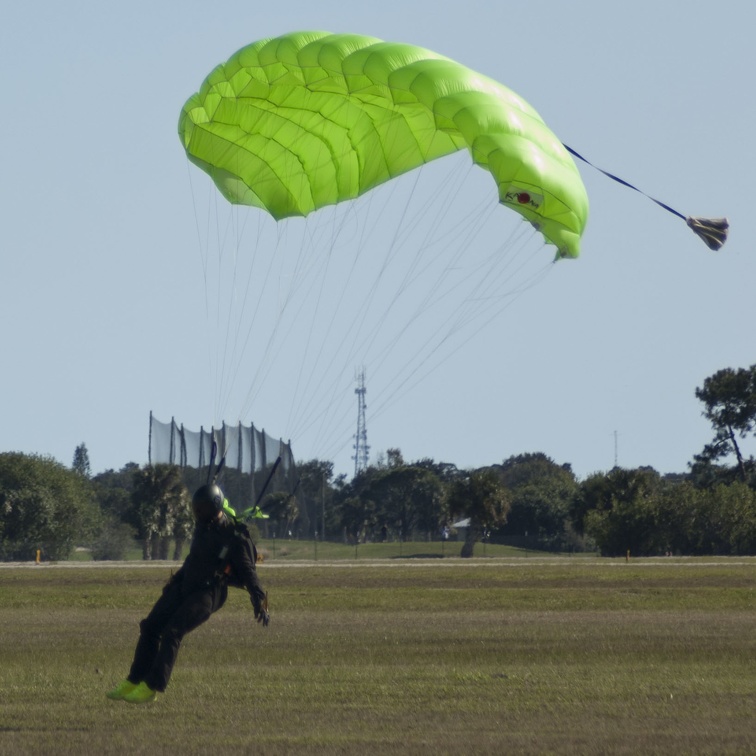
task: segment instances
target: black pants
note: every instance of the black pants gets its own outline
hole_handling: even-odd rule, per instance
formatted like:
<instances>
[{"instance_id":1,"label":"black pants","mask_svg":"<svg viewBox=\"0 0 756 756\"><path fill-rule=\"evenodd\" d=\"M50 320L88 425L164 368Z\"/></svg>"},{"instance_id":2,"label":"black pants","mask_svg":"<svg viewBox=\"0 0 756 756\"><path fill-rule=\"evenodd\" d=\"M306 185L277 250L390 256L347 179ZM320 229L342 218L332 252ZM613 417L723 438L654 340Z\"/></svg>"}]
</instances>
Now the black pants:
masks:
<instances>
[{"instance_id":1,"label":"black pants","mask_svg":"<svg viewBox=\"0 0 756 756\"><path fill-rule=\"evenodd\" d=\"M152 690L165 691L184 636L203 623L224 604L227 596L227 587L221 583L211 583L186 595L182 594L180 583L169 583L147 617L140 624L140 633L128 679L132 683L145 682Z\"/></svg>"}]
</instances>

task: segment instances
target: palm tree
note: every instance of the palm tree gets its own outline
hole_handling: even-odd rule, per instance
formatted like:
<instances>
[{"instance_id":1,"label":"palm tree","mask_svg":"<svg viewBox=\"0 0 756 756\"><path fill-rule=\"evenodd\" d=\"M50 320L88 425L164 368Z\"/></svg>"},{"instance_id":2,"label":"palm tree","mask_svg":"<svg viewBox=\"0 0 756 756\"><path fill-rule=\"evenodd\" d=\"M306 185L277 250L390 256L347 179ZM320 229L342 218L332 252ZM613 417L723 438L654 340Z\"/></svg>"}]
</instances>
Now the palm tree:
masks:
<instances>
[{"instance_id":1,"label":"palm tree","mask_svg":"<svg viewBox=\"0 0 756 756\"><path fill-rule=\"evenodd\" d=\"M473 470L465 477L451 483L448 496L449 512L454 516L467 516L470 522L460 556L468 558L472 557L475 543L483 538L484 531L505 524L510 507L510 497L507 489L503 486L495 473L489 469Z\"/></svg>"},{"instance_id":2,"label":"palm tree","mask_svg":"<svg viewBox=\"0 0 756 756\"><path fill-rule=\"evenodd\" d=\"M143 559L168 559L170 538L177 536L185 538L186 515L190 508L188 492L181 479L179 468L174 465L159 464L143 468L136 473L132 498L138 533L143 542Z\"/></svg>"}]
</instances>

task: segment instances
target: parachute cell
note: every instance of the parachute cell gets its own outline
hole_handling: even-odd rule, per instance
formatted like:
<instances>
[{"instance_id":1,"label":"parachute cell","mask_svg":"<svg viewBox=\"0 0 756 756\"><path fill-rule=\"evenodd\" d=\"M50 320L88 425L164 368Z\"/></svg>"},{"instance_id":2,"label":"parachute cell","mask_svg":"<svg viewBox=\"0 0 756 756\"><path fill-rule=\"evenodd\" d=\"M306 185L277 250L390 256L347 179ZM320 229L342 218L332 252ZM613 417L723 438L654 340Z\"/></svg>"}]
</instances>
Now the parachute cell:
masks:
<instances>
[{"instance_id":1,"label":"parachute cell","mask_svg":"<svg viewBox=\"0 0 756 756\"><path fill-rule=\"evenodd\" d=\"M589 208L586 193L573 159L532 107L507 87L456 62L419 47L385 42L371 37L323 32L301 32L259 41L241 49L225 63L215 68L184 106L179 119L179 136L190 160L208 173L229 202L262 208L278 220L293 216L305 216L319 208L356 198L375 187L432 160L467 148L473 162L490 172L497 185L500 202L518 212L538 228L546 240L557 247L559 257L576 257Z\"/></svg>"}]
</instances>

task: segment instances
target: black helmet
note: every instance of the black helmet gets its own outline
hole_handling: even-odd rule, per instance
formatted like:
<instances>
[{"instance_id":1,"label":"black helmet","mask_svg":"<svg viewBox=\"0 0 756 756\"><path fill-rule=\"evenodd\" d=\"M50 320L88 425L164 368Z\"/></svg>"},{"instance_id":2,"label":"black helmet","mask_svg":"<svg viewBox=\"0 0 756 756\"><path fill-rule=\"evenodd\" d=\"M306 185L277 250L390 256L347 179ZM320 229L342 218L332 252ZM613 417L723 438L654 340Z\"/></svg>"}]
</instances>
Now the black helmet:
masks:
<instances>
[{"instance_id":1,"label":"black helmet","mask_svg":"<svg viewBox=\"0 0 756 756\"><path fill-rule=\"evenodd\" d=\"M195 517L199 522L209 522L213 520L222 509L225 497L220 487L215 484L208 484L201 487L194 493L192 501L192 506Z\"/></svg>"}]
</instances>

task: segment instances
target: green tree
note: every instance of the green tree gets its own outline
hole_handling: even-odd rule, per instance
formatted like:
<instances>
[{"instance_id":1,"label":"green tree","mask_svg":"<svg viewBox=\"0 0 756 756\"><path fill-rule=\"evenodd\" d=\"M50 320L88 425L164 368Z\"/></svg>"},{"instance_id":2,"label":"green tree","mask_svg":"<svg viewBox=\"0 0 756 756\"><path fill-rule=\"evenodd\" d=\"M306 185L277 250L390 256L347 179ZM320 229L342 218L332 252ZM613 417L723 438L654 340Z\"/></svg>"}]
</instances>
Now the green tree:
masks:
<instances>
[{"instance_id":1,"label":"green tree","mask_svg":"<svg viewBox=\"0 0 756 756\"><path fill-rule=\"evenodd\" d=\"M87 479L50 458L13 452L0 454L0 556L7 560L33 560L37 549L41 549L47 559L67 559L76 545L88 545L100 528L100 514L92 494L91 487Z\"/></svg>"},{"instance_id":2,"label":"green tree","mask_svg":"<svg viewBox=\"0 0 756 756\"><path fill-rule=\"evenodd\" d=\"M396 468L404 466L405 462L401 450L398 448L389 448L386 452L386 467L391 468Z\"/></svg>"},{"instance_id":3,"label":"green tree","mask_svg":"<svg viewBox=\"0 0 756 756\"><path fill-rule=\"evenodd\" d=\"M626 469L615 468L607 474L596 474L586 479L581 485L574 510L585 533L594 539L602 554L608 556L625 555L628 550L633 554L642 555L663 552L667 549L668 534L659 529L659 498L664 487L661 476L651 468Z\"/></svg>"},{"instance_id":4,"label":"green tree","mask_svg":"<svg viewBox=\"0 0 756 756\"><path fill-rule=\"evenodd\" d=\"M395 463L377 472L362 493L362 497L374 503L375 511L374 519L381 529L385 527L399 534L400 539L404 540L418 530L427 533L435 533L439 531L441 523L446 520L445 497L442 483L432 471L403 463L400 456L393 457Z\"/></svg>"},{"instance_id":5,"label":"green tree","mask_svg":"<svg viewBox=\"0 0 756 756\"><path fill-rule=\"evenodd\" d=\"M181 560L184 547L190 539L195 526L195 521L193 511L190 503L190 499L188 489L185 489L182 500L176 503L174 511L172 532L174 544L173 560L177 561Z\"/></svg>"},{"instance_id":6,"label":"green tree","mask_svg":"<svg viewBox=\"0 0 756 756\"><path fill-rule=\"evenodd\" d=\"M294 524L297 520L299 516L299 508L297 498L289 493L280 491L271 493L265 496L261 508L265 514L268 514L272 522L276 523L276 529L279 534L285 536L294 528Z\"/></svg>"},{"instance_id":7,"label":"green tree","mask_svg":"<svg viewBox=\"0 0 756 756\"><path fill-rule=\"evenodd\" d=\"M450 483L466 474L461 471L452 463L437 462L430 458L423 458L412 463L414 467L429 470L445 485Z\"/></svg>"},{"instance_id":8,"label":"green tree","mask_svg":"<svg viewBox=\"0 0 756 756\"><path fill-rule=\"evenodd\" d=\"M666 482L656 497L657 507L655 522L659 537L659 543L665 552L686 555L701 554L701 539L706 526L701 516L701 490L688 480Z\"/></svg>"},{"instance_id":9,"label":"green tree","mask_svg":"<svg viewBox=\"0 0 756 756\"><path fill-rule=\"evenodd\" d=\"M339 480L334 496L334 516L339 528L343 531L345 539L356 543L364 539L366 535L377 528L376 503L369 497L368 492L372 481L379 473L382 468L370 466L362 471L349 482Z\"/></svg>"},{"instance_id":10,"label":"green tree","mask_svg":"<svg viewBox=\"0 0 756 756\"><path fill-rule=\"evenodd\" d=\"M367 532L374 531L377 526L377 519L375 515L375 504L365 496L351 495L346 495L342 492L337 504L340 521L346 540L355 543L364 542Z\"/></svg>"},{"instance_id":11,"label":"green tree","mask_svg":"<svg viewBox=\"0 0 756 756\"><path fill-rule=\"evenodd\" d=\"M76 447L73 458L72 469L84 477L88 479L91 477L91 467L87 448L85 443L82 443Z\"/></svg>"},{"instance_id":12,"label":"green tree","mask_svg":"<svg viewBox=\"0 0 756 756\"><path fill-rule=\"evenodd\" d=\"M709 493L714 500L713 507L719 514L721 525L721 530L727 542L729 549L728 553L732 555L751 555L756 554L756 492L745 484L736 482L728 486L720 485Z\"/></svg>"},{"instance_id":13,"label":"green tree","mask_svg":"<svg viewBox=\"0 0 756 756\"><path fill-rule=\"evenodd\" d=\"M745 458L739 442L754 435L756 428L756 365L752 365L749 369L736 369L726 368L705 379L703 387L695 389L696 397L706 405L703 414L711 423L715 433L714 438L694 460L693 469L700 474L700 467L705 467L734 456L738 476L742 482L747 482L754 469L753 457Z\"/></svg>"},{"instance_id":14,"label":"green tree","mask_svg":"<svg viewBox=\"0 0 756 756\"><path fill-rule=\"evenodd\" d=\"M314 536L316 531L322 539L325 534L326 513L331 507L333 495L332 483L333 475L333 462L314 459L298 464L296 468L296 476L299 482L296 491L298 501L301 532Z\"/></svg>"},{"instance_id":15,"label":"green tree","mask_svg":"<svg viewBox=\"0 0 756 756\"><path fill-rule=\"evenodd\" d=\"M696 507L696 528L692 535L693 539L693 553L721 555L756 555L756 492L744 483L737 481L728 485L719 484L711 488L699 491L695 499Z\"/></svg>"},{"instance_id":16,"label":"green tree","mask_svg":"<svg viewBox=\"0 0 756 756\"><path fill-rule=\"evenodd\" d=\"M634 471L614 471L602 481L596 475L583 486L604 493L593 502L597 506L586 513L587 528L598 541L604 554L615 556L624 554L626 549L637 555L672 553L687 555L743 555L756 553L756 492L741 481L701 488L688 481L678 481L655 477L648 470Z\"/></svg>"},{"instance_id":17,"label":"green tree","mask_svg":"<svg viewBox=\"0 0 756 756\"><path fill-rule=\"evenodd\" d=\"M132 495L134 487L134 475L139 472L139 465L133 463L127 463L119 472L110 469L96 475L92 479L95 497L103 513L114 518L129 523L136 528L137 522L132 520Z\"/></svg>"},{"instance_id":18,"label":"green tree","mask_svg":"<svg viewBox=\"0 0 756 756\"><path fill-rule=\"evenodd\" d=\"M471 520L461 552L461 557L472 557L475 545L483 536L486 530L505 524L511 503L510 495L492 469L482 469L471 472L465 477L454 481L450 486L448 494L448 503L449 511L452 516L465 516Z\"/></svg>"},{"instance_id":19,"label":"green tree","mask_svg":"<svg viewBox=\"0 0 756 756\"><path fill-rule=\"evenodd\" d=\"M191 507L189 493L183 482L179 468L175 465L160 464L146 467L135 473L132 497L138 534L143 543L143 559L168 559L171 538L175 537L177 525L185 521L185 514Z\"/></svg>"},{"instance_id":20,"label":"green tree","mask_svg":"<svg viewBox=\"0 0 756 756\"><path fill-rule=\"evenodd\" d=\"M406 463L400 450L392 447L376 465L368 467L347 484L337 481L334 491L333 508L337 514L339 525L351 539L358 541L368 538L381 539L390 531L404 539L419 531L429 534L437 532L447 517L443 484L436 473L436 467L431 460L424 460L422 464Z\"/></svg>"},{"instance_id":21,"label":"green tree","mask_svg":"<svg viewBox=\"0 0 756 756\"><path fill-rule=\"evenodd\" d=\"M570 507L578 488L576 479L569 465L558 465L542 452L513 456L493 468L511 495L511 506L504 531L509 535L528 536L537 539L541 547L558 549L566 546L568 536L567 529Z\"/></svg>"}]
</instances>

